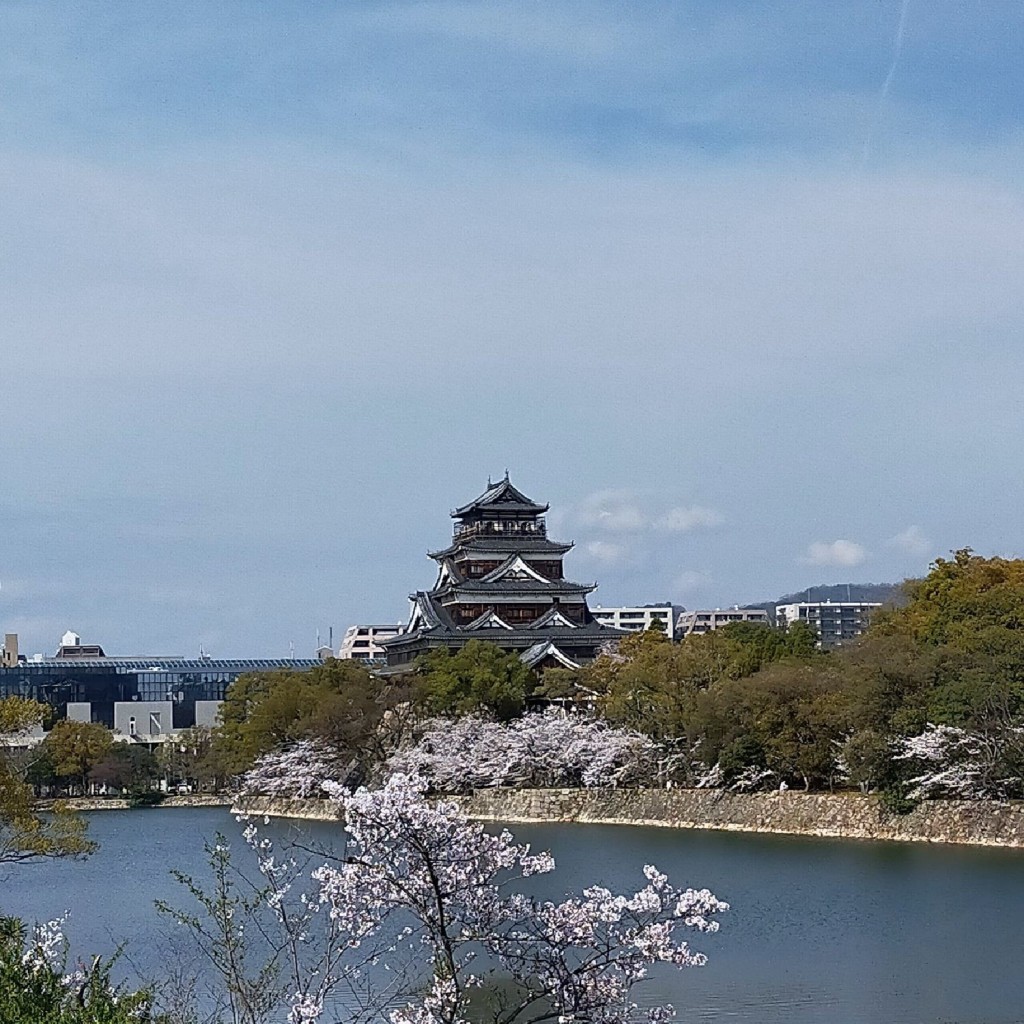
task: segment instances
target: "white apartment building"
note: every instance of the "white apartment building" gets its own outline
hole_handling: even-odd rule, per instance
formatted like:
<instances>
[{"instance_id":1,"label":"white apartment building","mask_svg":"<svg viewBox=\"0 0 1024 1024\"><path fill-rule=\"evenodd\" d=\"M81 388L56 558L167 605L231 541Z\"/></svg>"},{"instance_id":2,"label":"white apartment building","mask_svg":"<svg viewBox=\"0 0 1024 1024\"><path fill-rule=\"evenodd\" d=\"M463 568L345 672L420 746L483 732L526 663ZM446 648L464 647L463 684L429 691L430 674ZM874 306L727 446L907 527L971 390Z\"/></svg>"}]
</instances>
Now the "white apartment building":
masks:
<instances>
[{"instance_id":1,"label":"white apartment building","mask_svg":"<svg viewBox=\"0 0 1024 1024\"><path fill-rule=\"evenodd\" d=\"M743 608L735 606L727 609L712 609L684 611L680 614L676 624L676 634L681 638L695 634L700 635L718 629L735 622L755 622L769 624L769 618L767 610L760 608Z\"/></svg>"},{"instance_id":2,"label":"white apartment building","mask_svg":"<svg viewBox=\"0 0 1024 1024\"><path fill-rule=\"evenodd\" d=\"M819 638L818 646L824 648L835 647L860 635L866 630L871 615L875 609L881 606L881 602L801 602L776 606L776 620L779 625L786 626L797 621L806 621L815 629Z\"/></svg>"},{"instance_id":3,"label":"white apartment building","mask_svg":"<svg viewBox=\"0 0 1024 1024\"><path fill-rule=\"evenodd\" d=\"M384 659L386 655L385 649L380 646L381 642L399 634L402 630L402 624L378 624L374 625L358 625L350 626L345 633L338 654L338 659L348 659L367 660Z\"/></svg>"},{"instance_id":4,"label":"white apartment building","mask_svg":"<svg viewBox=\"0 0 1024 1024\"><path fill-rule=\"evenodd\" d=\"M671 640L675 635L673 627L674 611L671 605L652 605L648 606L604 608L599 605L591 609L593 617L601 624L615 628L635 632L643 631L651 627L655 620L659 621Z\"/></svg>"}]
</instances>

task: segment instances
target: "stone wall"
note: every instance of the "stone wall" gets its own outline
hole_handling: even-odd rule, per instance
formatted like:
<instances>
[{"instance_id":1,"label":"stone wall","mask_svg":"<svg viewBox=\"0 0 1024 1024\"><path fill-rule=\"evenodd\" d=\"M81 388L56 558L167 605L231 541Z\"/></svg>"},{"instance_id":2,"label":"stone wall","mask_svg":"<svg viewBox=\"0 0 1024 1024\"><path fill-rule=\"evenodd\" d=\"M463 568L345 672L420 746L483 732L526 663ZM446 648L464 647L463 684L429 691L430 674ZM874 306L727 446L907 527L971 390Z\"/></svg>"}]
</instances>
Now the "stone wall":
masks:
<instances>
[{"instance_id":1,"label":"stone wall","mask_svg":"<svg viewBox=\"0 0 1024 1024\"><path fill-rule=\"evenodd\" d=\"M340 814L337 805L326 800L316 799L292 799L248 796L237 799L231 807L232 814L246 814L255 817L279 817L308 820L329 821L339 820Z\"/></svg>"},{"instance_id":2,"label":"stone wall","mask_svg":"<svg viewBox=\"0 0 1024 1024\"><path fill-rule=\"evenodd\" d=\"M1024 804L971 801L929 801L905 816L885 812L876 797L856 794L806 794L798 792L735 794L711 790L523 790L493 789L454 799L476 820L500 822L572 822L722 830L843 838L988 845L1024 848ZM273 816L337 821L336 808L326 801L249 798L232 808L257 816Z\"/></svg>"},{"instance_id":3,"label":"stone wall","mask_svg":"<svg viewBox=\"0 0 1024 1024\"><path fill-rule=\"evenodd\" d=\"M510 822L577 822L723 830L831 837L1024 847L1024 804L971 801L928 801L907 815L897 815L884 811L876 797L856 794L807 794L793 791L752 794L738 794L709 790L486 790L459 799L467 813L479 820Z\"/></svg>"},{"instance_id":4,"label":"stone wall","mask_svg":"<svg viewBox=\"0 0 1024 1024\"><path fill-rule=\"evenodd\" d=\"M226 795L202 794L175 794L166 796L157 806L161 808L172 807L229 807L232 800ZM73 797L60 801L73 811L86 812L105 810L121 810L130 808L129 802L127 798L99 796L95 797ZM52 806L55 800L41 800L37 802L38 809L45 810Z\"/></svg>"}]
</instances>

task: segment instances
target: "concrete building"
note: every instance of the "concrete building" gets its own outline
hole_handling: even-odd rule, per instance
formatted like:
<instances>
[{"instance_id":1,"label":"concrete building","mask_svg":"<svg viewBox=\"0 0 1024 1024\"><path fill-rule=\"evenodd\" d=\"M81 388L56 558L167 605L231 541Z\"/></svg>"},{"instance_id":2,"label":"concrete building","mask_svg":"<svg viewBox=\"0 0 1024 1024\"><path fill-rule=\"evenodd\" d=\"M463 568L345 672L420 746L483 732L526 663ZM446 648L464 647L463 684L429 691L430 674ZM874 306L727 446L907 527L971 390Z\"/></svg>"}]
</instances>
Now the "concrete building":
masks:
<instances>
[{"instance_id":1,"label":"concrete building","mask_svg":"<svg viewBox=\"0 0 1024 1024\"><path fill-rule=\"evenodd\" d=\"M680 638L695 634L700 635L736 622L754 622L768 624L770 620L767 610L760 608L743 608L735 606L731 608L723 609L683 611L677 620L676 631Z\"/></svg>"},{"instance_id":2,"label":"concrete building","mask_svg":"<svg viewBox=\"0 0 1024 1024\"><path fill-rule=\"evenodd\" d=\"M656 621L660 622L670 639L675 639L675 611L671 604L628 607L619 607L605 608L599 605L592 609L592 615L599 623L614 628L634 632L646 630Z\"/></svg>"},{"instance_id":3,"label":"concrete building","mask_svg":"<svg viewBox=\"0 0 1024 1024\"><path fill-rule=\"evenodd\" d=\"M351 625L345 632L338 654L338 659L376 661L383 661L386 657L385 649L382 645L383 641L396 636L403 630L401 624Z\"/></svg>"},{"instance_id":4,"label":"concrete building","mask_svg":"<svg viewBox=\"0 0 1024 1024\"><path fill-rule=\"evenodd\" d=\"M819 647L826 648L836 647L863 634L875 609L881 606L881 602L801 602L776 606L776 619L779 625L786 626L794 622L805 621L815 629L819 638Z\"/></svg>"}]
</instances>

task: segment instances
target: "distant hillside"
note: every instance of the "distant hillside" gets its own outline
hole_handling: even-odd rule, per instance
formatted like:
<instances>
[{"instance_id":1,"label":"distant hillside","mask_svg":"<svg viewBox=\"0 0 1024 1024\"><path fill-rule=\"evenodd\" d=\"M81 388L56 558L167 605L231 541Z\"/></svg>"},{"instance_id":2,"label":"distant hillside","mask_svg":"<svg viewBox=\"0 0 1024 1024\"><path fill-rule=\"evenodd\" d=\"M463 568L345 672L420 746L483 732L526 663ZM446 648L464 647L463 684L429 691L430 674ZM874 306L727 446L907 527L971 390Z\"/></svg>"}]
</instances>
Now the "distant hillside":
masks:
<instances>
[{"instance_id":1,"label":"distant hillside","mask_svg":"<svg viewBox=\"0 0 1024 1024\"><path fill-rule=\"evenodd\" d=\"M906 603L901 584L876 583L820 585L810 587L800 592L785 595L775 600L749 604L744 607L766 608L773 617L775 605L802 602L813 602L830 601L835 602L860 601L899 605Z\"/></svg>"}]
</instances>

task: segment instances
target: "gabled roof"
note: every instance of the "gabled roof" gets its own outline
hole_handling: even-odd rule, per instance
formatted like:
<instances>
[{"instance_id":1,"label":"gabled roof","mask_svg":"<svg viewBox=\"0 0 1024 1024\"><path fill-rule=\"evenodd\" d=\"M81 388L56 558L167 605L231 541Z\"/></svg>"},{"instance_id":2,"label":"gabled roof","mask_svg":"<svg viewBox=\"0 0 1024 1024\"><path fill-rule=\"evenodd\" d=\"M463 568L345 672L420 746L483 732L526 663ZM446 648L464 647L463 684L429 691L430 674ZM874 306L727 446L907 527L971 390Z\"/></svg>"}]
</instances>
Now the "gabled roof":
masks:
<instances>
[{"instance_id":1,"label":"gabled roof","mask_svg":"<svg viewBox=\"0 0 1024 1024\"><path fill-rule=\"evenodd\" d=\"M398 641L416 632L429 632L433 630L452 631L456 628L450 616L440 604L433 599L430 593L421 590L410 596L412 606L408 623L404 630L396 636L377 641L380 646L387 647L391 642Z\"/></svg>"},{"instance_id":2,"label":"gabled roof","mask_svg":"<svg viewBox=\"0 0 1024 1024\"><path fill-rule=\"evenodd\" d=\"M547 657L551 657L566 668L577 669L581 666L559 649L552 641L548 640L537 644L523 652L520 656L520 660L529 667L532 668L544 661Z\"/></svg>"},{"instance_id":3,"label":"gabled roof","mask_svg":"<svg viewBox=\"0 0 1024 1024\"><path fill-rule=\"evenodd\" d=\"M513 628L507 623L495 612L492 610L484 613L468 624L461 628L466 631L473 631L481 629L487 629L496 628L508 630Z\"/></svg>"},{"instance_id":4,"label":"gabled roof","mask_svg":"<svg viewBox=\"0 0 1024 1024\"><path fill-rule=\"evenodd\" d=\"M447 558L441 561L437 579L432 591L436 592L449 585L456 585L461 584L464 580L452 561Z\"/></svg>"},{"instance_id":5,"label":"gabled roof","mask_svg":"<svg viewBox=\"0 0 1024 1024\"><path fill-rule=\"evenodd\" d=\"M495 484L489 484L488 489L471 502L451 512L452 518L462 518L475 514L481 514L487 512L515 512L530 515L539 515L550 509L548 504L541 505L533 501L512 485L506 472L504 479Z\"/></svg>"},{"instance_id":6,"label":"gabled roof","mask_svg":"<svg viewBox=\"0 0 1024 1024\"><path fill-rule=\"evenodd\" d=\"M480 582L491 583L506 580L520 580L529 579L546 584L551 581L532 567L517 554L510 556L498 567L480 578Z\"/></svg>"},{"instance_id":7,"label":"gabled roof","mask_svg":"<svg viewBox=\"0 0 1024 1024\"><path fill-rule=\"evenodd\" d=\"M558 627L572 629L579 629L580 625L567 618L559 609L556 605L551 608L527 628L534 629L540 629L550 627Z\"/></svg>"}]
</instances>

